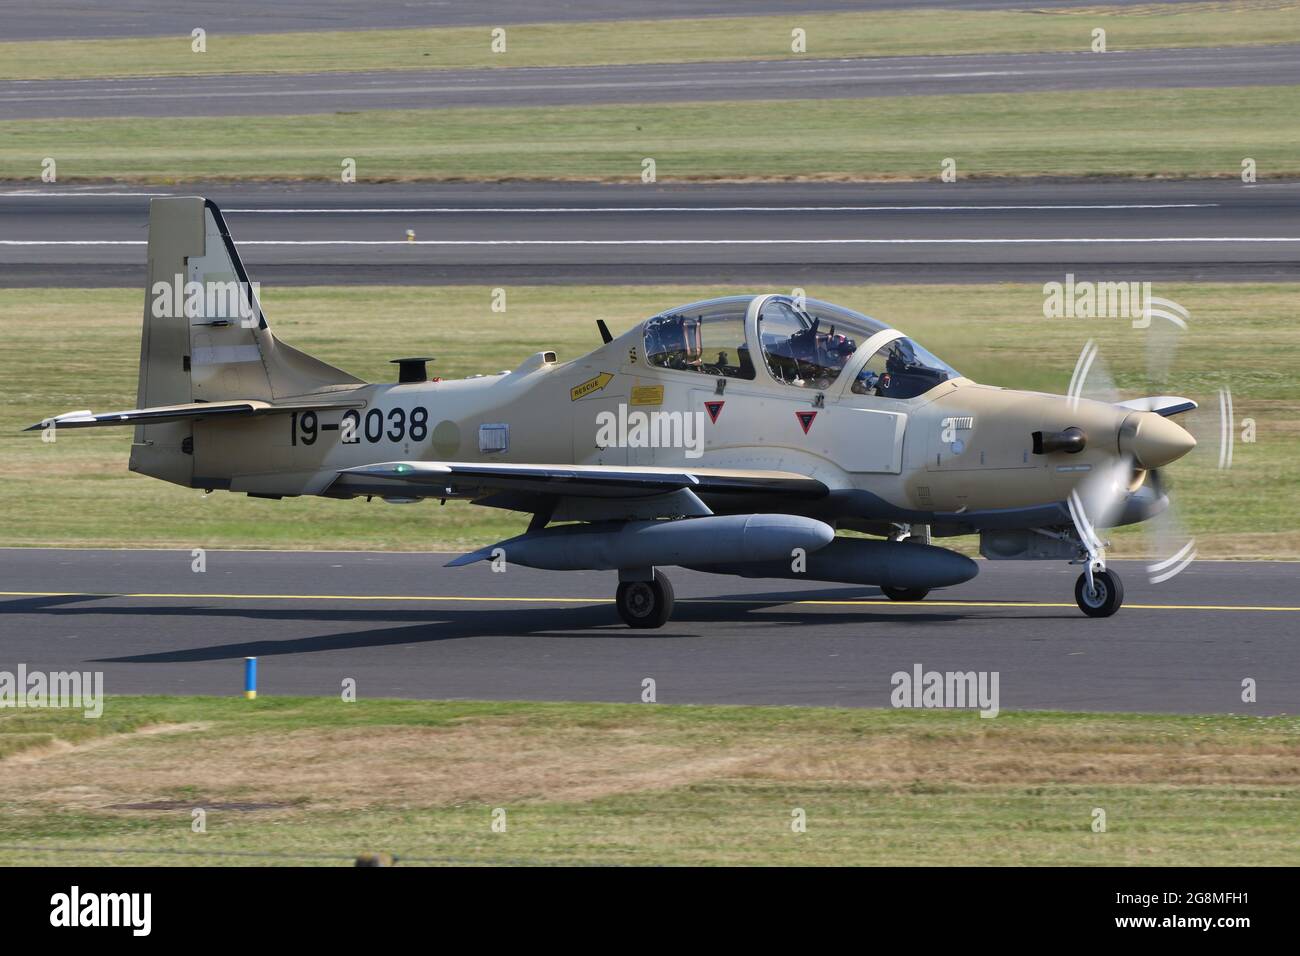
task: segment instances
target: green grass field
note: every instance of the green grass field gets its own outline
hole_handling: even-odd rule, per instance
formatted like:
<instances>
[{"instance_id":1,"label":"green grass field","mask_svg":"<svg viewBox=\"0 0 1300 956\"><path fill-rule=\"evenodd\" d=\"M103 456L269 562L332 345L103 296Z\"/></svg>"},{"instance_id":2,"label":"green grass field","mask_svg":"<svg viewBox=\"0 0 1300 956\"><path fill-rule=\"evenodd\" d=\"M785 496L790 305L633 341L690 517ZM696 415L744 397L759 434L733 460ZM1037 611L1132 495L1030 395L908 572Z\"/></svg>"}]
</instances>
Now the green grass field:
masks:
<instances>
[{"instance_id":1,"label":"green grass field","mask_svg":"<svg viewBox=\"0 0 1300 956\"><path fill-rule=\"evenodd\" d=\"M348 865L360 852L388 852L409 863L901 865L1297 865L1300 861L1300 719L1278 718L1009 713L988 721L971 712L369 700L110 697L99 721L65 711L0 711L0 864ZM191 809L207 808L206 833L193 833ZM505 833L490 828L496 809L505 811ZM1092 831L1097 808L1105 812L1106 832ZM802 809L807 832L793 832L794 812ZM220 809L221 804L271 804L261 809ZM173 808L117 809L163 801Z\"/></svg>"},{"instance_id":2,"label":"green grass field","mask_svg":"<svg viewBox=\"0 0 1300 956\"><path fill-rule=\"evenodd\" d=\"M558 66L778 58L793 56L791 30L806 30L806 57L848 57L999 52L1090 51L1093 29L1106 29L1109 51L1198 46L1249 45L1300 42L1300 4L1286 0L1245 0L1241 2L1017 11L890 11L866 13L796 13L784 16L533 24L508 27L505 53L493 53L489 27L351 31L237 35L208 34L206 53L192 52L190 36L81 40L0 42L0 80L194 74Z\"/></svg>"},{"instance_id":3,"label":"green grass field","mask_svg":"<svg viewBox=\"0 0 1300 956\"><path fill-rule=\"evenodd\" d=\"M1189 457L1166 471L1203 557L1300 557L1300 471L1294 457L1300 418L1300 327L1294 322L1297 285L1157 284L1152 293L1179 301L1192 316L1167 387L1148 388L1142 334L1118 320L1047 320L1040 286L1019 284L970 286L904 285L809 287L807 293L857 308L903 329L978 382L1064 393L1083 341L1095 337L1125 396L1170 392L1202 402L1188 422L1203 444ZM53 445L18 430L51 414L89 407L99 412L131 407L135 400L142 294L134 289L0 289L4 334L0 361L0 546L119 546L445 550L482 545L523 530L525 516L456 502L403 506L307 498L265 502L218 491L212 497L126 472L130 429L100 429L63 433ZM563 361L585 353L599 342L593 320L601 316L616 333L674 304L743 289L721 286L511 286L505 314L492 314L488 287L449 287L332 287L268 289L262 295L273 330L286 341L370 381L391 381L394 355L434 354L439 375L454 377L512 367L533 351L554 348ZM1256 423L1257 442L1237 441L1232 471L1217 470L1219 387L1232 388L1239 426L1249 417ZM1124 530L1115 535L1117 554L1131 553L1140 539Z\"/></svg>"},{"instance_id":4,"label":"green grass field","mask_svg":"<svg viewBox=\"0 0 1300 956\"><path fill-rule=\"evenodd\" d=\"M656 159L658 181L774 179L937 179L943 158L956 159L958 178L1004 176L1240 176L1243 157L1255 158L1261 179L1300 174L1300 86L1236 88L907 97L838 100L692 103L664 105L375 111L301 116L0 121L0 179L39 181L43 157L55 158L60 183L102 179L149 182L266 178L339 180L344 158L353 158L359 181L523 179L640 181L643 158Z\"/></svg>"}]
</instances>

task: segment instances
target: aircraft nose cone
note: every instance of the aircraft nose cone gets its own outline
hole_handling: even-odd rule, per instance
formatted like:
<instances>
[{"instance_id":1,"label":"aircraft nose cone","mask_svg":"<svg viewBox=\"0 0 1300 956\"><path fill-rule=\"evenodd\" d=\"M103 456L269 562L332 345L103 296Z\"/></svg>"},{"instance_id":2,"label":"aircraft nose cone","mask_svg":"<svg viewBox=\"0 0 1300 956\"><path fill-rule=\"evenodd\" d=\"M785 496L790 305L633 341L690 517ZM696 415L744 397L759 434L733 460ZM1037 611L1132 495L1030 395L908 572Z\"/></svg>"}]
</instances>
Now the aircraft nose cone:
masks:
<instances>
[{"instance_id":1,"label":"aircraft nose cone","mask_svg":"<svg viewBox=\"0 0 1300 956\"><path fill-rule=\"evenodd\" d=\"M1151 412L1139 412L1127 417L1121 427L1119 437L1120 451L1131 455L1143 468L1158 468L1181 458L1195 447L1196 442L1192 435L1174 421Z\"/></svg>"}]
</instances>

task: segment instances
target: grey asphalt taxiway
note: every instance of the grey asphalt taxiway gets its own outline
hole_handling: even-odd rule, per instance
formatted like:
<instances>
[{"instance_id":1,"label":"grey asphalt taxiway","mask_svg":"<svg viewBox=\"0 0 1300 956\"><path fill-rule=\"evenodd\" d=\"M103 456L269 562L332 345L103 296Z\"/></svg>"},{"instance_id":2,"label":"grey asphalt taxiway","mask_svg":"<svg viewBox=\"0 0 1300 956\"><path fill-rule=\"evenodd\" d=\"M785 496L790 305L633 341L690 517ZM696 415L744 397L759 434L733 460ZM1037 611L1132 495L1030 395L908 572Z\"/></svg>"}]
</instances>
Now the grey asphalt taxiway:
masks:
<instances>
[{"instance_id":1,"label":"grey asphalt taxiway","mask_svg":"<svg viewBox=\"0 0 1300 956\"><path fill-rule=\"evenodd\" d=\"M796 5L787 0L605 0L423 0L278 0L274 4L253 0L174 0L122 3L105 0L0 0L0 19L4 40L172 35L187 36L195 26L202 26L212 34L407 28L601 20L643 20L686 17L755 16L780 14L938 8L976 10L1043 9L1094 5L1092 0L814 0ZM1108 0L1107 6L1146 4L1148 0ZM1171 7L1195 0L1163 0L1162 6Z\"/></svg>"},{"instance_id":2,"label":"grey asphalt taxiway","mask_svg":"<svg viewBox=\"0 0 1300 956\"><path fill-rule=\"evenodd\" d=\"M6 81L0 83L0 120L82 117L196 117L230 115L295 115L367 110L430 109L456 107L518 107L735 100L812 99L992 93L1259 86L1300 83L1300 45L1123 51L910 56L839 59L804 59L603 66L254 74Z\"/></svg>"},{"instance_id":3,"label":"grey asphalt taxiway","mask_svg":"<svg viewBox=\"0 0 1300 956\"><path fill-rule=\"evenodd\" d=\"M173 189L0 185L0 286L143 286L148 207L152 195L204 194L221 205L252 278L265 284L575 282L746 282L776 288L805 282L910 281L925 282L1060 281L1067 272L1110 281L1219 280L1294 281L1300 277L1300 182L1059 181L863 184L627 185L567 183L448 184L200 184Z\"/></svg>"},{"instance_id":4,"label":"grey asphalt taxiway","mask_svg":"<svg viewBox=\"0 0 1300 956\"><path fill-rule=\"evenodd\" d=\"M660 631L634 632L621 625L610 600L617 578L612 572L550 573L514 567L496 574L485 564L445 570L449 554L206 552L206 572L193 572L191 551L0 550L0 669L103 671L105 693L239 694L243 657L258 656L262 694L337 695L345 678L355 679L361 697L639 701L644 677L656 680L658 702L888 707L892 673L914 669L998 671L1002 708L1267 714L1300 712L1300 564L1199 562L1165 585L1147 586L1140 564L1117 562L1128 592L1127 605L1111 619L1086 619L1072 602L1076 569L1062 563L985 562L977 579L911 606L888 602L873 588L742 579L669 569L679 600L673 620ZM1257 681L1257 703L1242 702L1242 683Z\"/></svg>"}]
</instances>

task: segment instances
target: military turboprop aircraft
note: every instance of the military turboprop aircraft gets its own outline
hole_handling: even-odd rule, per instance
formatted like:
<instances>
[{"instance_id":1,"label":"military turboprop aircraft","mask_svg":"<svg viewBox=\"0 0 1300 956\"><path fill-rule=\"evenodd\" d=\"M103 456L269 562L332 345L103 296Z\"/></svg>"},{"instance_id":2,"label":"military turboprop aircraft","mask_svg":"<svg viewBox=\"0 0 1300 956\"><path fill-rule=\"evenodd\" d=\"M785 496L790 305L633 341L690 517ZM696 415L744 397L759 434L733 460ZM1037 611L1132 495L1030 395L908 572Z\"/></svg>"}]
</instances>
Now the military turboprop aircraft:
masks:
<instances>
[{"instance_id":1,"label":"military turboprop aircraft","mask_svg":"<svg viewBox=\"0 0 1300 956\"><path fill-rule=\"evenodd\" d=\"M269 327L218 207L196 197L151 200L148 280L136 409L111 413L71 412L31 427L50 429L127 425L135 427L129 469L181 485L266 498L379 496L392 503L455 498L532 515L526 533L454 559L452 567L487 559L552 570L618 570L617 610L631 628L659 628L671 615L674 591L660 568L671 564L713 573L878 585L891 600L910 601L976 576L976 562L931 540L977 533L986 558L1060 559L1083 565L1074 596L1087 616L1109 617L1124 601L1121 580L1107 565L1097 529L1147 520L1169 503L1154 470L1187 454L1196 441L1168 417L1197 407L1185 398L1162 396L1117 403L1003 389L973 382L896 329L843 307L784 295L729 296L668 309L614 338L598 319L601 346L566 363L550 351L536 352L511 372L459 380L428 380L427 359L401 358L397 383L367 383L279 341ZM884 540L836 535L837 528L868 533Z\"/></svg>"}]
</instances>

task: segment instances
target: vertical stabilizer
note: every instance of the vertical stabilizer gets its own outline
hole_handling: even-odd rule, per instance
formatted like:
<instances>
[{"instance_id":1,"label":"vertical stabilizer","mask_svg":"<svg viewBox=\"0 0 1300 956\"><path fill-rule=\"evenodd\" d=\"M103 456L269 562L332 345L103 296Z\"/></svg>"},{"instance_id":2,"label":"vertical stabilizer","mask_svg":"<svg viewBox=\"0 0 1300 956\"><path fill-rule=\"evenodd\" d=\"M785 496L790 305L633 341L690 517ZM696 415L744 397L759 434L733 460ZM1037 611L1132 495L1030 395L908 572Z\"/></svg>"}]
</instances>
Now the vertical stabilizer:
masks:
<instances>
[{"instance_id":1,"label":"vertical stabilizer","mask_svg":"<svg viewBox=\"0 0 1300 956\"><path fill-rule=\"evenodd\" d=\"M148 283L145 296L137 404L140 409L191 402L258 400L271 402L361 386L364 381L274 339L261 309L256 286L250 281L219 208L201 197L170 197L151 200L148 245ZM131 469L186 486L192 483L194 438L190 420L137 426L131 458Z\"/></svg>"}]
</instances>

